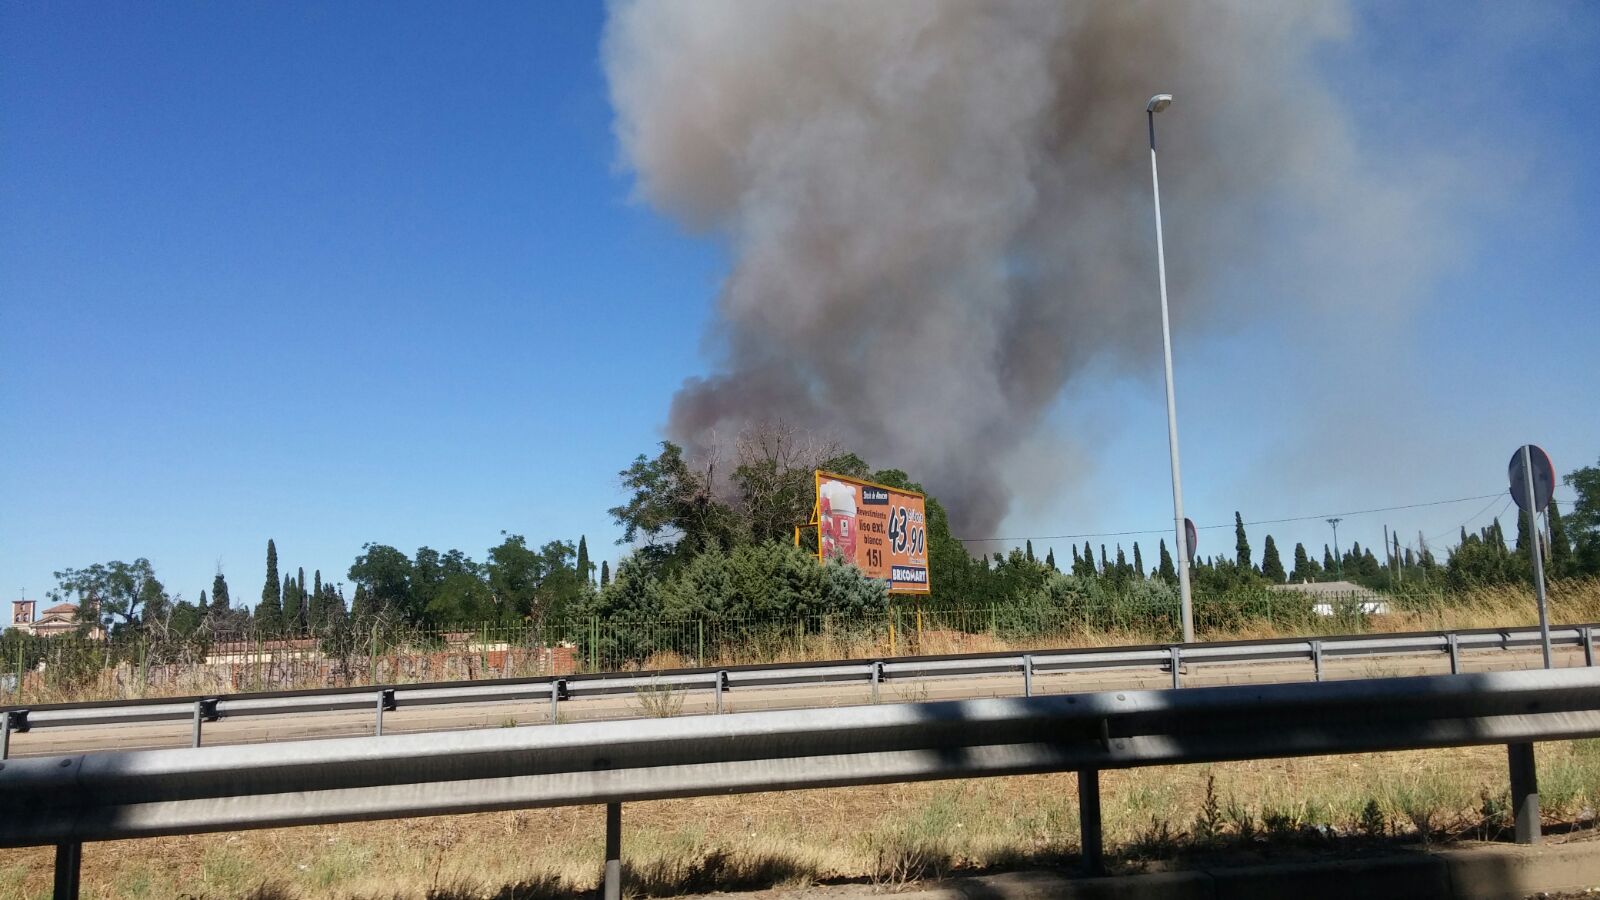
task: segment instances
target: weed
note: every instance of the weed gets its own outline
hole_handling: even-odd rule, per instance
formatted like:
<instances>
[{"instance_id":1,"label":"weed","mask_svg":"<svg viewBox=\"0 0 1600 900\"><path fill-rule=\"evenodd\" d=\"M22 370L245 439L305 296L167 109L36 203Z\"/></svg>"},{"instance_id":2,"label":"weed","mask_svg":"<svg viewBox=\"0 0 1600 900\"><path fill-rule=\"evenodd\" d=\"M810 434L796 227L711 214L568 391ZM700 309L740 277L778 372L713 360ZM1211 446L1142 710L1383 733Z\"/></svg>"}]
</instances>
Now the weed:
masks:
<instances>
[{"instance_id":1,"label":"weed","mask_svg":"<svg viewBox=\"0 0 1600 900\"><path fill-rule=\"evenodd\" d=\"M1205 792L1200 811L1196 818L1191 834L1196 842L1204 844L1214 844L1222 833L1222 816L1215 788L1215 776L1207 774Z\"/></svg>"},{"instance_id":2,"label":"weed","mask_svg":"<svg viewBox=\"0 0 1600 900\"><path fill-rule=\"evenodd\" d=\"M1357 827L1362 834L1369 838L1375 839L1383 837L1388 831L1387 817L1376 799L1369 799L1362 811L1357 823Z\"/></svg>"},{"instance_id":3,"label":"weed","mask_svg":"<svg viewBox=\"0 0 1600 900\"><path fill-rule=\"evenodd\" d=\"M685 692L681 687L652 679L648 684L642 685L635 692L640 710L648 716L659 718L675 717L681 713L685 700Z\"/></svg>"}]
</instances>

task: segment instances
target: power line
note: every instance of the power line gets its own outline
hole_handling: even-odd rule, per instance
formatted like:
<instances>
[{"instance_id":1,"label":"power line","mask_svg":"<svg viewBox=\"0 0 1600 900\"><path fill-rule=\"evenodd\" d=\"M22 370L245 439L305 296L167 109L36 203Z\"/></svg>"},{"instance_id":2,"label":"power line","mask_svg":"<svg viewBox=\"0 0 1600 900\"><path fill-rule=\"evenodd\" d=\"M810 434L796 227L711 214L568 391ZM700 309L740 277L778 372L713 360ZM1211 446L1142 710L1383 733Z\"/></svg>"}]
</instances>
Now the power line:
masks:
<instances>
[{"instance_id":1,"label":"power line","mask_svg":"<svg viewBox=\"0 0 1600 900\"><path fill-rule=\"evenodd\" d=\"M1258 525L1277 524L1324 519L1334 516L1354 516L1381 512L1398 511L1504 497L1506 492L1497 491L1491 494L1359 510L1316 514L1265 520L1247 521L1244 525ZM964 543L1014 542L1029 540L1060 540L1086 538L1136 536L1152 534L1165 534L1171 531L1170 526L1156 529L1110 532L981 538L957 538ZM1198 526L1198 531L1234 527L1234 522Z\"/></svg>"}]
</instances>

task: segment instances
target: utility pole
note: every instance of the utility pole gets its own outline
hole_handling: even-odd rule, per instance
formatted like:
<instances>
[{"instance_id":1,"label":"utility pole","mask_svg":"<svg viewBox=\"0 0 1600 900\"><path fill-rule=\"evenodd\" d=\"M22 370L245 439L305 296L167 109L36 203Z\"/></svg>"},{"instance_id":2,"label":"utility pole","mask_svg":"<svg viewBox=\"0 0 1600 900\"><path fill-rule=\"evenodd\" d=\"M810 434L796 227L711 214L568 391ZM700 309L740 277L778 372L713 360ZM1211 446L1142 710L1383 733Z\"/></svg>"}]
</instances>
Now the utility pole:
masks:
<instances>
[{"instance_id":1,"label":"utility pole","mask_svg":"<svg viewBox=\"0 0 1600 900\"><path fill-rule=\"evenodd\" d=\"M1333 530L1334 544L1334 556L1337 568L1338 577L1342 580L1342 558L1339 547L1337 536L1337 526L1342 520L1342 518L1332 517L1326 520Z\"/></svg>"}]
</instances>

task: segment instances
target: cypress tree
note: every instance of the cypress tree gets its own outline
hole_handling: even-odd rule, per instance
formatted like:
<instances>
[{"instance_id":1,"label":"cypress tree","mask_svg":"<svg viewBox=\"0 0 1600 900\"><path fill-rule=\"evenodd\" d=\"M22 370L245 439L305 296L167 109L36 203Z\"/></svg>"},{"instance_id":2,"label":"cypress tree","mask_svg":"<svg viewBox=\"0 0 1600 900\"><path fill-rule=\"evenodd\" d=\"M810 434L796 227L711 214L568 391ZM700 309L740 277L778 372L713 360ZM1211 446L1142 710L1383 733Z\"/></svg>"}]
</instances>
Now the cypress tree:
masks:
<instances>
[{"instance_id":1,"label":"cypress tree","mask_svg":"<svg viewBox=\"0 0 1600 900\"><path fill-rule=\"evenodd\" d=\"M309 598L307 620L307 631L313 634L320 633L326 620L327 597L320 576L320 569L314 571L313 588Z\"/></svg>"},{"instance_id":2,"label":"cypress tree","mask_svg":"<svg viewBox=\"0 0 1600 900\"><path fill-rule=\"evenodd\" d=\"M1547 521L1550 540L1550 563L1551 577L1555 578L1564 577L1570 573L1572 549L1556 501L1552 498L1547 509Z\"/></svg>"},{"instance_id":3,"label":"cypress tree","mask_svg":"<svg viewBox=\"0 0 1600 900\"><path fill-rule=\"evenodd\" d=\"M1141 553L1137 540L1133 544L1133 566L1136 574L1141 580L1148 577L1148 573L1144 568Z\"/></svg>"},{"instance_id":4,"label":"cypress tree","mask_svg":"<svg viewBox=\"0 0 1600 900\"><path fill-rule=\"evenodd\" d=\"M338 634L345 630L348 620L342 594L336 591L333 585L323 585L325 597L321 605L322 616L320 626L325 634Z\"/></svg>"},{"instance_id":5,"label":"cypress tree","mask_svg":"<svg viewBox=\"0 0 1600 900\"><path fill-rule=\"evenodd\" d=\"M600 573L600 587L604 588L610 584L610 575L609 564L607 560L603 560L601 564Z\"/></svg>"},{"instance_id":6,"label":"cypress tree","mask_svg":"<svg viewBox=\"0 0 1600 900\"><path fill-rule=\"evenodd\" d=\"M1119 542L1114 574L1117 579L1122 580L1127 578L1131 572L1124 552Z\"/></svg>"},{"instance_id":7,"label":"cypress tree","mask_svg":"<svg viewBox=\"0 0 1600 900\"><path fill-rule=\"evenodd\" d=\"M1111 575L1112 571L1106 549L1106 545L1102 544L1100 550L1100 568L1099 570L1102 575Z\"/></svg>"},{"instance_id":8,"label":"cypress tree","mask_svg":"<svg viewBox=\"0 0 1600 900\"><path fill-rule=\"evenodd\" d=\"M197 605L197 609L199 614L202 619L206 616L209 610L206 591L202 589L199 594Z\"/></svg>"},{"instance_id":9,"label":"cypress tree","mask_svg":"<svg viewBox=\"0 0 1600 900\"><path fill-rule=\"evenodd\" d=\"M1045 561L1046 566L1053 571L1058 571L1055 559L1053 553L1053 547L1047 550L1047 555Z\"/></svg>"},{"instance_id":10,"label":"cypress tree","mask_svg":"<svg viewBox=\"0 0 1600 900\"><path fill-rule=\"evenodd\" d=\"M281 626L282 600L276 549L273 540L269 539L267 551L267 563L266 580L262 593L262 600L256 611L257 628L268 634L274 634Z\"/></svg>"},{"instance_id":11,"label":"cypress tree","mask_svg":"<svg viewBox=\"0 0 1600 900\"><path fill-rule=\"evenodd\" d=\"M1173 585L1178 580L1173 559L1165 545L1164 538L1159 543L1158 577L1163 581Z\"/></svg>"},{"instance_id":12,"label":"cypress tree","mask_svg":"<svg viewBox=\"0 0 1600 900\"><path fill-rule=\"evenodd\" d=\"M586 541L586 536L581 535L578 544L576 563L578 576L581 581L588 583L592 581L591 572L592 567L590 561Z\"/></svg>"},{"instance_id":13,"label":"cypress tree","mask_svg":"<svg viewBox=\"0 0 1600 900\"><path fill-rule=\"evenodd\" d=\"M1324 572L1329 575L1335 574L1336 568L1336 562L1328 545L1324 544L1324 554L1322 566Z\"/></svg>"},{"instance_id":14,"label":"cypress tree","mask_svg":"<svg viewBox=\"0 0 1600 900\"><path fill-rule=\"evenodd\" d=\"M228 587L223 575L219 570L214 577L211 591L212 609L218 612L227 612L231 604Z\"/></svg>"},{"instance_id":15,"label":"cypress tree","mask_svg":"<svg viewBox=\"0 0 1600 900\"><path fill-rule=\"evenodd\" d=\"M1027 539L1025 542L1026 547L1025 552L1025 557L1028 562L1032 562L1036 561L1031 541L1031 539Z\"/></svg>"},{"instance_id":16,"label":"cypress tree","mask_svg":"<svg viewBox=\"0 0 1600 900\"><path fill-rule=\"evenodd\" d=\"M285 636L296 636L298 632L299 610L300 601L293 576L285 574L281 591L282 601L280 624L280 632Z\"/></svg>"},{"instance_id":17,"label":"cypress tree","mask_svg":"<svg viewBox=\"0 0 1600 900\"><path fill-rule=\"evenodd\" d=\"M1096 574L1093 550L1088 540L1086 539L1083 550L1083 558L1085 561L1085 571L1087 575L1092 575Z\"/></svg>"},{"instance_id":18,"label":"cypress tree","mask_svg":"<svg viewBox=\"0 0 1600 900\"><path fill-rule=\"evenodd\" d=\"M307 634L309 621L309 607L311 598L306 589L306 583L303 567L297 569L297 579L296 592L298 605L294 622L299 634Z\"/></svg>"},{"instance_id":19,"label":"cypress tree","mask_svg":"<svg viewBox=\"0 0 1600 900\"><path fill-rule=\"evenodd\" d=\"M365 585L357 584L351 607L351 619L363 626L372 619L375 611L371 595L366 589Z\"/></svg>"},{"instance_id":20,"label":"cypress tree","mask_svg":"<svg viewBox=\"0 0 1600 900\"><path fill-rule=\"evenodd\" d=\"M1310 561L1303 542L1297 542L1294 552L1293 561L1293 569L1290 576L1294 582L1299 583L1308 579L1310 567Z\"/></svg>"},{"instance_id":21,"label":"cypress tree","mask_svg":"<svg viewBox=\"0 0 1600 900\"><path fill-rule=\"evenodd\" d=\"M1286 575L1273 537L1269 534L1265 539L1261 569L1262 575L1275 584L1282 584L1286 579Z\"/></svg>"},{"instance_id":22,"label":"cypress tree","mask_svg":"<svg viewBox=\"0 0 1600 900\"><path fill-rule=\"evenodd\" d=\"M1241 568L1248 569L1252 568L1250 548L1241 515L1237 510L1235 514L1236 530L1236 562Z\"/></svg>"}]
</instances>

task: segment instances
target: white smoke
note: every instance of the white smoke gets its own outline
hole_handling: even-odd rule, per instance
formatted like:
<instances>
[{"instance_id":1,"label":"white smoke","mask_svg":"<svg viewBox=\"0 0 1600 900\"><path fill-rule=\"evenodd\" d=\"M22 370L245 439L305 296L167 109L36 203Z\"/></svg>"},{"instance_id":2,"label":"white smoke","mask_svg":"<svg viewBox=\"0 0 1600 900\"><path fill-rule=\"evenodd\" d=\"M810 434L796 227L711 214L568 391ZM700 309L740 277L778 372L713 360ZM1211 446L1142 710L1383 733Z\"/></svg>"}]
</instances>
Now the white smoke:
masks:
<instances>
[{"instance_id":1,"label":"white smoke","mask_svg":"<svg viewBox=\"0 0 1600 900\"><path fill-rule=\"evenodd\" d=\"M1379 175L1316 67L1318 48L1346 37L1350 19L1337 2L1085 2L642 0L612 6L603 51L622 151L645 201L692 226L726 238L736 259L719 299L713 375L688 380L674 400L667 431L693 451L752 422L777 419L828 433L875 464L905 468L945 501L958 534L991 533L1010 508L1018 450L1033 441L1062 386L1093 361L1157 368L1158 325L1145 101L1159 90L1177 94L1177 104L1159 117L1163 194L1174 238L1168 248L1177 327L1235 321L1247 305L1221 288L1261 264L1297 286L1293 303L1383 304L1388 287L1424 274L1439 249L1424 242L1424 191Z\"/></svg>"}]
</instances>

